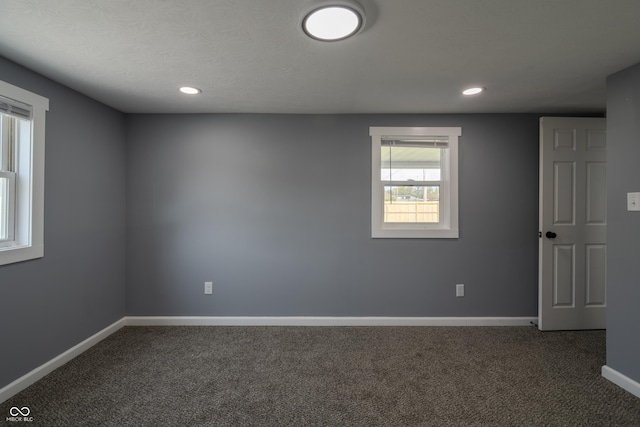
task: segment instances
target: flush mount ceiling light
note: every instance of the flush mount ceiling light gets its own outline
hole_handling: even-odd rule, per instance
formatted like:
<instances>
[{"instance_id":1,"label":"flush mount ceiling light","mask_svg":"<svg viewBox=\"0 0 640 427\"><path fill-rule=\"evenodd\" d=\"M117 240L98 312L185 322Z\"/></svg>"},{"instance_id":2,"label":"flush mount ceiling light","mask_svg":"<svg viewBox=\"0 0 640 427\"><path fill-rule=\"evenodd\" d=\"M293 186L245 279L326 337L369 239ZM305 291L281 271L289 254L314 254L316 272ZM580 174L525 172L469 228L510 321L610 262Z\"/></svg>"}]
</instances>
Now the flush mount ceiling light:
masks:
<instances>
[{"instance_id":1,"label":"flush mount ceiling light","mask_svg":"<svg viewBox=\"0 0 640 427\"><path fill-rule=\"evenodd\" d=\"M472 87L463 91L462 94L468 96L479 94L485 90L483 87Z\"/></svg>"},{"instance_id":2,"label":"flush mount ceiling light","mask_svg":"<svg viewBox=\"0 0 640 427\"><path fill-rule=\"evenodd\" d=\"M354 35L363 28L365 16L364 11L358 3L351 1L341 1L332 3L324 2L320 5L314 8L304 16L302 23L302 27L305 33L312 38L322 41L336 41L345 39Z\"/></svg>"},{"instance_id":3,"label":"flush mount ceiling light","mask_svg":"<svg viewBox=\"0 0 640 427\"><path fill-rule=\"evenodd\" d=\"M199 89L194 87L184 86L179 88L180 92L184 93L182 94L194 95L202 93L203 92Z\"/></svg>"}]
</instances>

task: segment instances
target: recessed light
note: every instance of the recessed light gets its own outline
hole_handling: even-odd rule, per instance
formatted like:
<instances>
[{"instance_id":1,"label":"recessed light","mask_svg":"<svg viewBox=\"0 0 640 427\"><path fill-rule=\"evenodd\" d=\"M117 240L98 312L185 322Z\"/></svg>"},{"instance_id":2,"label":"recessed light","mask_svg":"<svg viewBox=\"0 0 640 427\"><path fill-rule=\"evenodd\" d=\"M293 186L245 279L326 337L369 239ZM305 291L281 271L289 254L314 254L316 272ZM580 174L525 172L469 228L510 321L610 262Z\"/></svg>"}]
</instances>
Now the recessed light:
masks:
<instances>
[{"instance_id":1,"label":"recessed light","mask_svg":"<svg viewBox=\"0 0 640 427\"><path fill-rule=\"evenodd\" d=\"M482 87L474 87L466 89L461 93L464 95L469 96L478 94L484 91L485 89Z\"/></svg>"},{"instance_id":2,"label":"recessed light","mask_svg":"<svg viewBox=\"0 0 640 427\"><path fill-rule=\"evenodd\" d=\"M326 5L315 8L305 15L302 24L303 29L306 34L315 39L323 41L333 41L342 40L356 34L363 27L364 21L364 11L357 3L349 1L330 5Z\"/></svg>"},{"instance_id":3,"label":"recessed light","mask_svg":"<svg viewBox=\"0 0 640 427\"><path fill-rule=\"evenodd\" d=\"M179 88L180 92L190 95L194 95L202 93L202 92L200 89L193 87L184 86Z\"/></svg>"}]
</instances>

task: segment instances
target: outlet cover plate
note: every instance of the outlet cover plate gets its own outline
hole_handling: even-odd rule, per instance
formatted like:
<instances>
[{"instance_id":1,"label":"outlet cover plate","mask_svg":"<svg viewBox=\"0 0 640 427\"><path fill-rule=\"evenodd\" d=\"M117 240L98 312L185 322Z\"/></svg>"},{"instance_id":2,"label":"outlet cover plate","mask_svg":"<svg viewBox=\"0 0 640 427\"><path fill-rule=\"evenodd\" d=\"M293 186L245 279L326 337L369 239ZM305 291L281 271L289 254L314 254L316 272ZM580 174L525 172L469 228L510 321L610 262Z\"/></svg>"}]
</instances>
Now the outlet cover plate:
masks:
<instances>
[{"instance_id":1,"label":"outlet cover plate","mask_svg":"<svg viewBox=\"0 0 640 427\"><path fill-rule=\"evenodd\" d=\"M627 211L640 211L640 192L629 192L631 193L627 193Z\"/></svg>"}]
</instances>

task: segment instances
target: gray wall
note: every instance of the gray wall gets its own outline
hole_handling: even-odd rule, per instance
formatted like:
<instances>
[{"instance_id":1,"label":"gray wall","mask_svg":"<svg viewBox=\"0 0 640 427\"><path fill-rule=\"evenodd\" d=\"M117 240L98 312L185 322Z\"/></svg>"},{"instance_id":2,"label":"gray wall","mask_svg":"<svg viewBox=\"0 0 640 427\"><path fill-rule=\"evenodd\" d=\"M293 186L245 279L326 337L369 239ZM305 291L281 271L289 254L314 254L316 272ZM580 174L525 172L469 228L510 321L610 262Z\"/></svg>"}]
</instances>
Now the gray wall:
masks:
<instances>
[{"instance_id":1,"label":"gray wall","mask_svg":"<svg viewBox=\"0 0 640 427\"><path fill-rule=\"evenodd\" d=\"M412 316L537 316L538 115L127 115L127 315ZM369 126L461 126L460 153L460 240L370 239L370 147ZM214 281L214 296L203 295L203 281ZM455 283L466 283L466 297L455 298Z\"/></svg>"},{"instance_id":2,"label":"gray wall","mask_svg":"<svg viewBox=\"0 0 640 427\"><path fill-rule=\"evenodd\" d=\"M610 148L608 152L608 230L607 234L608 250L607 271L608 293L607 365L640 383L640 272L639 268L640 256L640 212L626 212L626 192L640 192L640 168L638 164L640 157L640 64L612 75L608 79L607 102L608 143Z\"/></svg>"},{"instance_id":3,"label":"gray wall","mask_svg":"<svg viewBox=\"0 0 640 427\"><path fill-rule=\"evenodd\" d=\"M122 317L125 311L125 148L124 144L125 126L124 115L0 57L0 79L49 98L51 106L46 118L45 201L45 258L0 267L0 388L51 359Z\"/></svg>"}]
</instances>

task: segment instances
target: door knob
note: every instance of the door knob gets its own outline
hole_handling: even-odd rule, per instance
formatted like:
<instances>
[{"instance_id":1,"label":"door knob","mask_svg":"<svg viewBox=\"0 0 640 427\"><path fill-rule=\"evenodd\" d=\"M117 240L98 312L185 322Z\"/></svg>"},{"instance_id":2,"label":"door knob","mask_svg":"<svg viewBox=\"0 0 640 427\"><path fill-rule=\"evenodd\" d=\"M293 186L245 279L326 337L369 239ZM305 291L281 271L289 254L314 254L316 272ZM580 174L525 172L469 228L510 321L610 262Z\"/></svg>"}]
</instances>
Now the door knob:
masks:
<instances>
[{"instance_id":1,"label":"door knob","mask_svg":"<svg viewBox=\"0 0 640 427\"><path fill-rule=\"evenodd\" d=\"M547 238L552 239L557 237L557 234L555 232L547 231L545 235Z\"/></svg>"}]
</instances>

